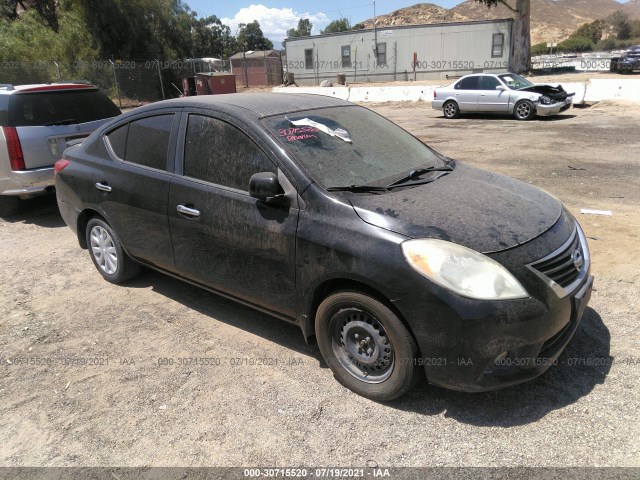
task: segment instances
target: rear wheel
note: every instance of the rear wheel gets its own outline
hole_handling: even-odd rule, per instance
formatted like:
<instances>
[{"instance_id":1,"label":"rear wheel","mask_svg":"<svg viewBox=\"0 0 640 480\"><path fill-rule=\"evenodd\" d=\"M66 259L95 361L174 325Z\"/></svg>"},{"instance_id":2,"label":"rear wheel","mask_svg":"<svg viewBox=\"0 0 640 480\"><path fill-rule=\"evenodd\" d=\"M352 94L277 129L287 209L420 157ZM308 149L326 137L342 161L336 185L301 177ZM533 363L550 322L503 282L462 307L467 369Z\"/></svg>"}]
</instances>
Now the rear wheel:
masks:
<instances>
[{"instance_id":1,"label":"rear wheel","mask_svg":"<svg viewBox=\"0 0 640 480\"><path fill-rule=\"evenodd\" d=\"M16 214L20 211L21 205L21 201L19 197L6 195L0 195L0 217L5 217L10 216Z\"/></svg>"},{"instance_id":2,"label":"rear wheel","mask_svg":"<svg viewBox=\"0 0 640 480\"><path fill-rule=\"evenodd\" d=\"M337 380L346 387L363 396L378 401L388 401L399 397L408 391L419 378L420 370L417 364L418 348L408 329L386 305L369 296L358 292L344 291L330 295L320 305L317 312L315 329L319 347L324 358Z\"/></svg>"},{"instance_id":3,"label":"rear wheel","mask_svg":"<svg viewBox=\"0 0 640 480\"><path fill-rule=\"evenodd\" d=\"M527 100L520 100L515 106L514 111L514 115L517 120L530 120L535 114L535 107L531 101Z\"/></svg>"},{"instance_id":4,"label":"rear wheel","mask_svg":"<svg viewBox=\"0 0 640 480\"><path fill-rule=\"evenodd\" d=\"M92 261L102 276L108 281L115 284L123 283L137 275L140 270L140 266L129 257L124 250L118 236L109 225L103 220L99 218L93 218L87 223L86 230L86 241Z\"/></svg>"},{"instance_id":5,"label":"rear wheel","mask_svg":"<svg viewBox=\"0 0 640 480\"><path fill-rule=\"evenodd\" d=\"M446 118L450 119L454 119L459 117L460 116L460 112L458 104L454 101L447 101L443 106L443 113Z\"/></svg>"}]
</instances>

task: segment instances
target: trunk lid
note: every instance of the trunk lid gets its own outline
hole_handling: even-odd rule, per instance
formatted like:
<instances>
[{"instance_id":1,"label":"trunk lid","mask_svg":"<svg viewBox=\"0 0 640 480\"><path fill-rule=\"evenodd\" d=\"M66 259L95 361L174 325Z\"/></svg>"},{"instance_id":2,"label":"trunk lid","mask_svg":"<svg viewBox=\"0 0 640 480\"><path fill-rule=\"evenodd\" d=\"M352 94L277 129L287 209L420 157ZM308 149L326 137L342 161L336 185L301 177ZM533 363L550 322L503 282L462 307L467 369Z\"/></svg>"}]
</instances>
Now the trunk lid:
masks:
<instances>
[{"instance_id":1,"label":"trunk lid","mask_svg":"<svg viewBox=\"0 0 640 480\"><path fill-rule=\"evenodd\" d=\"M52 166L61 156L66 147L67 142L73 140L87 137L96 129L104 123L107 119L80 124L51 126L32 126L16 127L17 132L24 156L25 167L29 169Z\"/></svg>"}]
</instances>

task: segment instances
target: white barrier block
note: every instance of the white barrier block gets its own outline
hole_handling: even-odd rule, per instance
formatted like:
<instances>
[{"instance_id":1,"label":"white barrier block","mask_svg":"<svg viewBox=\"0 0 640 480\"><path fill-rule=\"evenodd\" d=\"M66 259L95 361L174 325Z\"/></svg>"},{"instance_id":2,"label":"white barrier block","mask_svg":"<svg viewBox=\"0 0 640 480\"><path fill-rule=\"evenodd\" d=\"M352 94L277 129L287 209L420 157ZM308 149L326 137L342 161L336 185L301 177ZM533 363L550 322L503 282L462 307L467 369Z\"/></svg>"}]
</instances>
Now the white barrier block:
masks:
<instances>
[{"instance_id":1,"label":"white barrier block","mask_svg":"<svg viewBox=\"0 0 640 480\"><path fill-rule=\"evenodd\" d=\"M623 100L640 101L640 79L591 79L587 87L585 98L586 101L593 102L605 100Z\"/></svg>"}]
</instances>

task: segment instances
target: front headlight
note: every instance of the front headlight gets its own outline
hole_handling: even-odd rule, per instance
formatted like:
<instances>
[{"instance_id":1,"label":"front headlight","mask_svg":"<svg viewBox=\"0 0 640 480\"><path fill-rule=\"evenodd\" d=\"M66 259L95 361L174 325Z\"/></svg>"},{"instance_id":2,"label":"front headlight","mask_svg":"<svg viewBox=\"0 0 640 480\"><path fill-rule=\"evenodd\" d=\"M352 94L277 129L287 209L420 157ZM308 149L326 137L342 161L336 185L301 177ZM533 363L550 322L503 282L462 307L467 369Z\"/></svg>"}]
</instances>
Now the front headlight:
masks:
<instances>
[{"instance_id":1,"label":"front headlight","mask_svg":"<svg viewBox=\"0 0 640 480\"><path fill-rule=\"evenodd\" d=\"M466 247L446 241L434 239L418 239L405 241L401 244L404 255L408 262L415 270L436 283L466 297L485 300L501 300L527 298L528 294L512 274L501 265L492 259Z\"/></svg>"},{"instance_id":2,"label":"front headlight","mask_svg":"<svg viewBox=\"0 0 640 480\"><path fill-rule=\"evenodd\" d=\"M540 102L543 104L550 104L551 102L551 98L543 95L543 96L540 97Z\"/></svg>"}]
</instances>

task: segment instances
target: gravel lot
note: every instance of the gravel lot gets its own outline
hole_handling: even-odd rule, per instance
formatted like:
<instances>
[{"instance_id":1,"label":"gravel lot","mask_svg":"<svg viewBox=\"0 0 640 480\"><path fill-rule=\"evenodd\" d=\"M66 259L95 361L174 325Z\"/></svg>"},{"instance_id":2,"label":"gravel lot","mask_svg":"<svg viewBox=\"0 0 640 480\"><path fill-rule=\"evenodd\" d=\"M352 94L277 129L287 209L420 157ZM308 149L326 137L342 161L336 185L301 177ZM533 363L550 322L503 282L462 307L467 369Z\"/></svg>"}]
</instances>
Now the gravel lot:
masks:
<instances>
[{"instance_id":1,"label":"gravel lot","mask_svg":"<svg viewBox=\"0 0 640 480\"><path fill-rule=\"evenodd\" d=\"M557 366L532 383L484 394L455 393L423 384L405 398L385 406L363 399L340 386L320 359L318 347L306 344L299 329L157 273L147 272L126 287L105 283L60 217L52 197L31 200L21 214L0 221L0 307L4 313L0 320L0 459L3 466L287 466L306 465L375 466L640 466L640 405L639 314L640 282L640 106L611 103L567 111L559 117L522 123L509 118L471 117L448 122L426 104L380 104L374 109L395 120L448 156L529 182L557 196L578 216L590 240L597 286L580 328ZM580 207L613 211L613 217L580 215ZM211 365L179 365L180 358L211 358Z\"/></svg>"}]
</instances>

